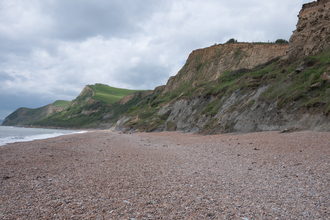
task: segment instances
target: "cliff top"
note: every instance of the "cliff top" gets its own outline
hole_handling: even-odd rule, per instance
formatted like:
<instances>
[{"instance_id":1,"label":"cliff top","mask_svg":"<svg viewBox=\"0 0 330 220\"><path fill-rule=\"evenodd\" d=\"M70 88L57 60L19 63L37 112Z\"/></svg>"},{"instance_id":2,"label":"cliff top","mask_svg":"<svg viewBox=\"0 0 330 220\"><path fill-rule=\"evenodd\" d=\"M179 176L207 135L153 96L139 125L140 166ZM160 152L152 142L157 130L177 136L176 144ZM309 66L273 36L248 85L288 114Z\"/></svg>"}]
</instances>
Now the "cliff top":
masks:
<instances>
[{"instance_id":1,"label":"cliff top","mask_svg":"<svg viewBox=\"0 0 330 220\"><path fill-rule=\"evenodd\" d=\"M299 14L299 18L300 17L307 14L313 13L314 11L317 12L320 8L321 7L329 8L330 6L330 0L318 0L313 2L305 4L304 4Z\"/></svg>"},{"instance_id":2,"label":"cliff top","mask_svg":"<svg viewBox=\"0 0 330 220\"><path fill-rule=\"evenodd\" d=\"M303 5L302 10L306 10L311 8L319 6L323 4L329 4L330 2L330 0L319 0L309 3L307 3Z\"/></svg>"}]
</instances>

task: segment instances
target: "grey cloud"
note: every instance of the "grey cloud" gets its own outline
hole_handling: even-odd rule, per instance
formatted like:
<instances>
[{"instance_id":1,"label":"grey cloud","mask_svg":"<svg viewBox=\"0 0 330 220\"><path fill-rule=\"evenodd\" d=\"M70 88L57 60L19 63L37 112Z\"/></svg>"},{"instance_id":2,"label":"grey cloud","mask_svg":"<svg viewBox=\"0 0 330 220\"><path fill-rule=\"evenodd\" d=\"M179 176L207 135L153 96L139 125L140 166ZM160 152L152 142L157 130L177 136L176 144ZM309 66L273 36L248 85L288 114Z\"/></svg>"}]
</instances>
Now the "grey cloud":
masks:
<instances>
[{"instance_id":1,"label":"grey cloud","mask_svg":"<svg viewBox=\"0 0 330 220\"><path fill-rule=\"evenodd\" d=\"M129 0L125 1L117 0L105 1L99 0L95 1L81 0L71 1L55 1L53 6L47 5L44 6L49 12L52 18L55 22L53 32L50 34L64 40L80 40L99 35L109 37L126 37L131 34L141 30L138 23L142 23L154 13L164 7L163 1L141 0Z\"/></svg>"},{"instance_id":2,"label":"grey cloud","mask_svg":"<svg viewBox=\"0 0 330 220\"><path fill-rule=\"evenodd\" d=\"M15 95L7 94L5 95L0 95L0 101L1 105L0 112L0 119L3 119L8 116L9 113L21 107L38 108L46 105L51 103L55 101L52 96L47 99L44 99L36 98L36 96L31 94L21 94Z\"/></svg>"},{"instance_id":3,"label":"grey cloud","mask_svg":"<svg viewBox=\"0 0 330 220\"><path fill-rule=\"evenodd\" d=\"M0 71L0 76L1 82L8 81L12 81L16 79L8 73L4 71Z\"/></svg>"},{"instance_id":4,"label":"grey cloud","mask_svg":"<svg viewBox=\"0 0 330 220\"><path fill-rule=\"evenodd\" d=\"M168 68L158 65L152 64L142 63L136 67L131 68L124 73L126 74L121 74L116 76L115 80L122 82L128 85L133 89L152 89L157 86L162 85L167 82L167 81L169 77L168 73L170 72L170 68Z\"/></svg>"}]
</instances>

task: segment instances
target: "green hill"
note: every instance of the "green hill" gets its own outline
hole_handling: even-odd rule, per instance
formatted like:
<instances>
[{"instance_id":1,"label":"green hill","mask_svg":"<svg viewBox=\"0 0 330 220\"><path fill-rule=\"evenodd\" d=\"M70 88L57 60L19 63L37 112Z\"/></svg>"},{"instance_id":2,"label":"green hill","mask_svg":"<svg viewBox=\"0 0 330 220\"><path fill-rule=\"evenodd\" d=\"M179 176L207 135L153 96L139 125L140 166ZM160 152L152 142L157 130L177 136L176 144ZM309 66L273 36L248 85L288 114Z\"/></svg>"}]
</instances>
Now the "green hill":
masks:
<instances>
[{"instance_id":1,"label":"green hill","mask_svg":"<svg viewBox=\"0 0 330 220\"><path fill-rule=\"evenodd\" d=\"M30 125L35 122L43 119L51 115L56 112L61 111L67 106L70 104L70 101L58 100L51 104L38 108L33 109L29 108L25 108L23 107L16 110L8 116L4 120L2 125L9 126L26 126Z\"/></svg>"},{"instance_id":2,"label":"green hill","mask_svg":"<svg viewBox=\"0 0 330 220\"><path fill-rule=\"evenodd\" d=\"M112 87L102 84L96 84L94 85L87 85L76 99L70 101L62 100L58 100L53 103L43 107L35 109L25 108L19 108L7 117L4 121L3 125L18 126L27 126L31 125L47 127L75 127L90 126L98 120L102 119L103 115L106 114L110 104L113 104L120 100L125 96L141 90L131 90Z\"/></svg>"},{"instance_id":3,"label":"green hill","mask_svg":"<svg viewBox=\"0 0 330 220\"><path fill-rule=\"evenodd\" d=\"M141 90L132 90L117 88L102 84L97 84L88 86L94 91L95 95L92 96L93 99L98 100L105 104L111 104L116 102L120 100L125 96L133 93L139 91L143 91Z\"/></svg>"},{"instance_id":4,"label":"green hill","mask_svg":"<svg viewBox=\"0 0 330 220\"><path fill-rule=\"evenodd\" d=\"M96 84L94 85L87 85L78 96L67 105L63 110L64 111L57 112L41 120L33 122L32 125L36 126L49 127L69 127L73 128L82 127L88 127L92 128L99 127L100 123L106 124L115 122L120 115L127 111L126 107L121 108L121 105L117 102L127 95L134 93L142 93L145 91L137 90L133 90L117 88L102 84ZM121 109L123 110L119 110L120 114L114 113L114 109ZM58 103L58 105L66 105L67 103L63 101Z\"/></svg>"},{"instance_id":5,"label":"green hill","mask_svg":"<svg viewBox=\"0 0 330 220\"><path fill-rule=\"evenodd\" d=\"M64 107L70 104L71 102L70 101L62 100L58 100L54 102L53 105L53 106L58 107Z\"/></svg>"}]
</instances>

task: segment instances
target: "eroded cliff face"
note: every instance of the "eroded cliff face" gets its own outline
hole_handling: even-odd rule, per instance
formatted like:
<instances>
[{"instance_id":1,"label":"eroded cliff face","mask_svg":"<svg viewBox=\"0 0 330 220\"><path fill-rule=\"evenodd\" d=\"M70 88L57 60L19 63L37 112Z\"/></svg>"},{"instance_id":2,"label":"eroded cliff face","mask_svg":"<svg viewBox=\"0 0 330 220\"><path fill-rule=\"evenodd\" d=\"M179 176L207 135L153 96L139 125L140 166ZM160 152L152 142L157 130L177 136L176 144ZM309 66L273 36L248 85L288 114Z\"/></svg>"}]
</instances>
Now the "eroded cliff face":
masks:
<instances>
[{"instance_id":1,"label":"eroded cliff face","mask_svg":"<svg viewBox=\"0 0 330 220\"><path fill-rule=\"evenodd\" d=\"M87 85L86 85L79 95L78 95L76 99L72 101L71 106L76 105L82 102L89 104L95 103L100 101L91 98L95 95L95 91Z\"/></svg>"},{"instance_id":2,"label":"eroded cliff face","mask_svg":"<svg viewBox=\"0 0 330 220\"><path fill-rule=\"evenodd\" d=\"M47 117L50 115L54 114L54 113L62 111L65 107L62 107L54 106L53 103L36 109L24 108L20 108L15 111L4 119L3 125L8 126L25 126L34 121L37 121Z\"/></svg>"},{"instance_id":3,"label":"eroded cliff face","mask_svg":"<svg viewBox=\"0 0 330 220\"><path fill-rule=\"evenodd\" d=\"M290 62L298 60L303 58L309 55L315 55L320 53L324 51L329 48L330 44L330 0L319 0L311 3L304 4L298 16L299 18L296 29L290 39L289 46L287 54L284 59Z\"/></svg>"},{"instance_id":4,"label":"eroded cliff face","mask_svg":"<svg viewBox=\"0 0 330 220\"><path fill-rule=\"evenodd\" d=\"M163 85L161 86L155 87L155 89L153 90L144 91L136 92L126 96L119 101L120 104L123 105L130 101L134 98L144 99L146 97L153 94L157 94L162 92L164 90L165 86Z\"/></svg>"},{"instance_id":5,"label":"eroded cliff face","mask_svg":"<svg viewBox=\"0 0 330 220\"><path fill-rule=\"evenodd\" d=\"M163 92L166 93L177 89L186 84L192 85L193 87L199 84L216 80L221 75L227 71L232 71L244 68L249 69L273 59L285 55L288 48L288 44L264 44L242 43L231 43L229 44L221 44L202 49L194 50L189 56L186 63L176 76L170 77Z\"/></svg>"},{"instance_id":6,"label":"eroded cliff face","mask_svg":"<svg viewBox=\"0 0 330 220\"><path fill-rule=\"evenodd\" d=\"M217 45L203 49L193 51L189 56L186 63L176 76L170 77L162 94L154 102L162 103L155 108L150 103L146 106L141 106L142 110L120 120L116 129L131 130L137 129L145 131L173 131L196 132L206 134L233 132L249 132L279 130L289 130L309 129L319 131L330 131L330 75L329 71L330 53L329 43L330 39L330 0L320 0L312 3L305 4L299 14L299 19L296 30L290 39L289 44L259 44L237 43Z\"/></svg>"},{"instance_id":7,"label":"eroded cliff face","mask_svg":"<svg viewBox=\"0 0 330 220\"><path fill-rule=\"evenodd\" d=\"M306 129L318 131L330 131L330 118L323 114L322 110L313 108L301 107L293 103L289 109L278 109L278 105L277 101L273 102L268 102L260 98L260 95L270 87L265 85L252 92L245 93L240 89L236 90L230 97L222 97L220 101L222 103L216 114L212 117L203 113L208 105L214 101L214 98L201 96L190 99L181 99L162 107L158 113L160 115L169 115L164 126L159 128L159 131L172 131L195 132L205 134L212 134L234 132L252 132L282 130L302 130Z\"/></svg>"}]
</instances>

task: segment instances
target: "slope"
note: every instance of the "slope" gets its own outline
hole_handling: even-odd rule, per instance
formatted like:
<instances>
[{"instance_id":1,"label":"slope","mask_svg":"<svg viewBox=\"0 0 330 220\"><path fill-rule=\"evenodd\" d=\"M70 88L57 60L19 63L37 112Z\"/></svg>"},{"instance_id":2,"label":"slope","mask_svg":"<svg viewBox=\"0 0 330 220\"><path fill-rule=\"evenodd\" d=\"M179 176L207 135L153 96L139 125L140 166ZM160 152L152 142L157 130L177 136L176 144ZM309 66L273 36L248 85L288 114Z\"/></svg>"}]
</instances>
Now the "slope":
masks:
<instances>
[{"instance_id":1,"label":"slope","mask_svg":"<svg viewBox=\"0 0 330 220\"><path fill-rule=\"evenodd\" d=\"M287 52L270 47L266 45L267 50L259 54L251 52L255 50L255 45L234 43L229 45L219 45L194 51L190 54L186 63L176 76L170 78L163 93L151 101L145 100L140 102L138 108L126 113L121 122L122 126L117 128L124 130L160 131L167 130L178 130L188 132L198 132L206 134L228 132L249 132L286 129L290 130L309 129L320 131L330 131L330 40L329 36L330 32L330 0L319 0L305 5L300 12L297 28L290 39ZM252 61L251 57L268 57L263 65ZM283 56L279 58L270 58L269 54L280 54L272 51L281 51Z\"/></svg>"},{"instance_id":2,"label":"slope","mask_svg":"<svg viewBox=\"0 0 330 220\"><path fill-rule=\"evenodd\" d=\"M102 84L97 84L88 86L94 91L95 95L92 96L93 99L98 100L105 104L111 104L116 102L120 100L125 96L133 93L139 91L143 91L141 90L132 90L117 88Z\"/></svg>"},{"instance_id":3,"label":"slope","mask_svg":"<svg viewBox=\"0 0 330 220\"><path fill-rule=\"evenodd\" d=\"M33 122L41 120L57 112L62 111L65 107L69 105L70 101L58 100L53 103L36 109L26 108L23 107L16 110L4 119L2 125L7 126L27 126L32 124Z\"/></svg>"},{"instance_id":4,"label":"slope","mask_svg":"<svg viewBox=\"0 0 330 220\"><path fill-rule=\"evenodd\" d=\"M138 104L138 108L126 113L125 123L121 126L123 130L160 131L169 130L178 130L188 132L197 132L207 134L230 132L250 132L270 130L281 130L290 128L299 129L310 129L322 131L328 131L330 127L330 120L328 116L330 112L330 51L329 49L320 54L306 57L288 65L283 65L282 60L276 59L252 69L244 69L228 72L220 76L214 81L197 85L182 92L180 88L157 96L151 101L146 99Z\"/></svg>"},{"instance_id":5,"label":"slope","mask_svg":"<svg viewBox=\"0 0 330 220\"><path fill-rule=\"evenodd\" d=\"M18 109L4 119L3 125L12 126L26 126L35 125L49 127L79 127L99 119L99 117L92 117L95 113L100 111L108 105L116 102L120 100L125 96L140 90L132 90L116 88L101 84L96 84L94 85L89 85L85 86L81 93L73 101L58 100L53 103L37 109L23 108ZM42 120L42 123L36 123ZM80 114L80 118L76 116Z\"/></svg>"},{"instance_id":6,"label":"slope","mask_svg":"<svg viewBox=\"0 0 330 220\"><path fill-rule=\"evenodd\" d=\"M111 87L103 84L97 84L93 85L86 85L80 94L63 110L40 120L35 121L31 124L34 126L49 127L86 128L107 128L113 125L121 114L128 110L137 101L134 98L124 106L120 105L118 101L127 95L139 96L143 96L144 93L148 93L149 91L123 89Z\"/></svg>"}]
</instances>

